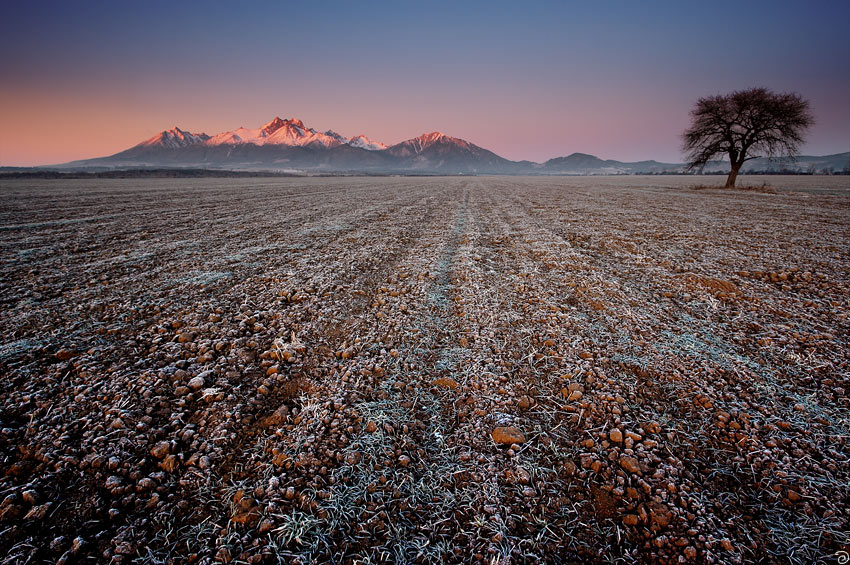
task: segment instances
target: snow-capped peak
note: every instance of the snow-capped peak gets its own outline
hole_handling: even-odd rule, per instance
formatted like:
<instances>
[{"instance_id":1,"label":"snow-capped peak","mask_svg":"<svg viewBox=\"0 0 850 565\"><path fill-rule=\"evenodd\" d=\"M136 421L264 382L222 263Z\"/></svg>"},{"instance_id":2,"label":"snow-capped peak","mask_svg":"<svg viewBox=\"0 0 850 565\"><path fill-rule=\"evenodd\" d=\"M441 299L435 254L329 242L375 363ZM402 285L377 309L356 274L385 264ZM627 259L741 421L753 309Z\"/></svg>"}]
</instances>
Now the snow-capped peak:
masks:
<instances>
[{"instance_id":1,"label":"snow-capped peak","mask_svg":"<svg viewBox=\"0 0 850 565\"><path fill-rule=\"evenodd\" d=\"M436 143L450 143L464 147L468 147L469 145L466 141L446 135L438 131L423 134L404 143L408 145L415 153L419 153Z\"/></svg>"},{"instance_id":2,"label":"snow-capped peak","mask_svg":"<svg viewBox=\"0 0 850 565\"><path fill-rule=\"evenodd\" d=\"M302 121L296 118L287 119L275 118L257 129L240 128L231 132L225 132L218 134L207 141L207 145L213 146L220 145L250 144L259 145L307 146L316 144L328 148L346 143L347 139L331 131L321 133L312 128L306 127Z\"/></svg>"},{"instance_id":3,"label":"snow-capped peak","mask_svg":"<svg viewBox=\"0 0 850 565\"><path fill-rule=\"evenodd\" d=\"M435 131L401 142L386 149L390 154L400 157L414 157L427 152L442 155L472 155L479 154L483 155L486 151L464 140L446 135L439 131Z\"/></svg>"},{"instance_id":4,"label":"snow-capped peak","mask_svg":"<svg viewBox=\"0 0 850 565\"><path fill-rule=\"evenodd\" d=\"M348 142L348 139L338 133L332 130L328 130L322 134L338 141L340 144L344 144Z\"/></svg>"},{"instance_id":5,"label":"snow-capped peak","mask_svg":"<svg viewBox=\"0 0 850 565\"><path fill-rule=\"evenodd\" d=\"M227 145L234 145L243 143L243 138L235 132L241 130L246 130L240 127L239 130L219 133L207 140L205 144L210 146Z\"/></svg>"},{"instance_id":6,"label":"snow-capped peak","mask_svg":"<svg viewBox=\"0 0 850 565\"><path fill-rule=\"evenodd\" d=\"M380 151L389 148L385 144L361 134L350 139L332 130L321 132L306 126L303 121L297 118L282 119L278 116L256 129L241 127L231 131L222 132L212 136L187 132L177 127L165 131L138 145L143 146L158 146L170 148L179 148L202 143L207 146L227 146L248 144L330 148L345 144L372 151ZM420 136L418 146L425 147L446 136L438 132Z\"/></svg>"},{"instance_id":7,"label":"snow-capped peak","mask_svg":"<svg viewBox=\"0 0 850 565\"><path fill-rule=\"evenodd\" d=\"M386 149L388 146L383 143L371 139L362 134L360 134L348 140L348 144L352 146L372 151L377 151Z\"/></svg>"},{"instance_id":8,"label":"snow-capped peak","mask_svg":"<svg viewBox=\"0 0 850 565\"><path fill-rule=\"evenodd\" d=\"M139 146L144 146L148 147L159 146L169 148L179 148L204 142L210 138L204 133L196 134L182 130L176 126L171 129L163 131L159 134L139 144Z\"/></svg>"},{"instance_id":9,"label":"snow-capped peak","mask_svg":"<svg viewBox=\"0 0 850 565\"><path fill-rule=\"evenodd\" d=\"M273 133L286 124L286 121L281 119L280 117L275 117L275 118L260 128L260 130L265 136L269 135Z\"/></svg>"}]
</instances>

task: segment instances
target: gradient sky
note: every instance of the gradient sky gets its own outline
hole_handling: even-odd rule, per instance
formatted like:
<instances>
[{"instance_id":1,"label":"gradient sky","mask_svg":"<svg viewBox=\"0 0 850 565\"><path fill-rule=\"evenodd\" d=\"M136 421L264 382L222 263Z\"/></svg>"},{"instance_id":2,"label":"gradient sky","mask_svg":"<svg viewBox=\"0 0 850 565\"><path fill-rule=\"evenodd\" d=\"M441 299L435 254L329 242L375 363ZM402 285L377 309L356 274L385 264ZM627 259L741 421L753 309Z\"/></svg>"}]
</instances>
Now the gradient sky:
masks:
<instances>
[{"instance_id":1,"label":"gradient sky","mask_svg":"<svg viewBox=\"0 0 850 565\"><path fill-rule=\"evenodd\" d=\"M171 127L211 134L243 126L255 128L277 116L301 118L308 126L352 136L361 133L389 144L435 130L466 139L508 158L541 161L579 151L612 159L682 161L679 136L688 123L688 111L698 97L754 86L798 92L810 100L817 121L803 150L810 155L850 151L850 3L846 1L584 2L222 2L112 2L4 2L0 22L0 165L48 164L115 153Z\"/></svg>"}]
</instances>

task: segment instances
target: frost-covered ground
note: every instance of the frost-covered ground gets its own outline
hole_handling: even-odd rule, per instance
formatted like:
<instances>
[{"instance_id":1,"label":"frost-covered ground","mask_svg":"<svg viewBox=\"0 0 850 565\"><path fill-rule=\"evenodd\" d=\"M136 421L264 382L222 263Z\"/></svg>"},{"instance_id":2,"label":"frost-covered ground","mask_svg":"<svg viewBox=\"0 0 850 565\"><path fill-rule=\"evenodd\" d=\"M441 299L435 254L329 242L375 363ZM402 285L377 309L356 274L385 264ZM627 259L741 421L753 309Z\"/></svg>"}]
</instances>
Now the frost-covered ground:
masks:
<instances>
[{"instance_id":1,"label":"frost-covered ground","mask_svg":"<svg viewBox=\"0 0 850 565\"><path fill-rule=\"evenodd\" d=\"M69 560L286 562L678 562L813 562L847 549L850 526L850 363L850 177L743 177L744 184L772 184L777 194L692 189L695 184L723 184L721 177L453 178L384 178L0 181L0 552L9 562Z\"/></svg>"}]
</instances>

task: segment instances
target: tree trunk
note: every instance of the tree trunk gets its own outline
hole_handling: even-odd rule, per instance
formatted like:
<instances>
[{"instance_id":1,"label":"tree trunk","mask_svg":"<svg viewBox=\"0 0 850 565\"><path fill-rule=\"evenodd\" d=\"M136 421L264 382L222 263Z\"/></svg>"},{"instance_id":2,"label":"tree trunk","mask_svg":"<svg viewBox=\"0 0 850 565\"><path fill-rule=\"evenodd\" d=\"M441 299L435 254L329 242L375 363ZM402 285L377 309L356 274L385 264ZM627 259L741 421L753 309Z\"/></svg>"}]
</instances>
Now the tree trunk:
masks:
<instances>
[{"instance_id":1,"label":"tree trunk","mask_svg":"<svg viewBox=\"0 0 850 565\"><path fill-rule=\"evenodd\" d=\"M734 161L731 165L731 169L726 181L725 188L735 188L736 179L743 162L734 163Z\"/></svg>"}]
</instances>

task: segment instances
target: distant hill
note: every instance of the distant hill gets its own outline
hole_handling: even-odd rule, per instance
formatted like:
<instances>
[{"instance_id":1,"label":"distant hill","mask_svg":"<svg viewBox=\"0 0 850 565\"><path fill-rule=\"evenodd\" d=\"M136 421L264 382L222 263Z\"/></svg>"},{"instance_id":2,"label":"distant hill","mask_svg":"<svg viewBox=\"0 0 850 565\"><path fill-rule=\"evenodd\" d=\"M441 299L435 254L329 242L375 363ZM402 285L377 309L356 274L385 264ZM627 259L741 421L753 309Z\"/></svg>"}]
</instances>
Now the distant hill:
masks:
<instances>
[{"instance_id":1,"label":"distant hill","mask_svg":"<svg viewBox=\"0 0 850 565\"><path fill-rule=\"evenodd\" d=\"M386 153L400 160L400 163L408 164L411 168L426 171L461 173L476 173L480 172L501 173L518 172L520 167L516 163L503 158L494 153L463 140L445 135L439 132L431 132L387 148Z\"/></svg>"},{"instance_id":2,"label":"distant hill","mask_svg":"<svg viewBox=\"0 0 850 565\"><path fill-rule=\"evenodd\" d=\"M769 173L780 173L784 172L799 173L835 173L850 172L850 152L824 156L812 156L802 155L792 159L784 158L771 160L763 157L747 161L742 167L742 171L746 173L760 172ZM716 162L710 162L703 172L729 172L728 162Z\"/></svg>"},{"instance_id":3,"label":"distant hill","mask_svg":"<svg viewBox=\"0 0 850 565\"><path fill-rule=\"evenodd\" d=\"M683 170L683 165L676 164L661 163L653 160L636 162L622 162L614 160L604 160L592 155L580 153L574 153L568 156L551 159L543 164L540 172L551 174L607 174L611 175L622 174L651 174L675 172Z\"/></svg>"}]
</instances>

